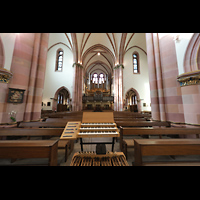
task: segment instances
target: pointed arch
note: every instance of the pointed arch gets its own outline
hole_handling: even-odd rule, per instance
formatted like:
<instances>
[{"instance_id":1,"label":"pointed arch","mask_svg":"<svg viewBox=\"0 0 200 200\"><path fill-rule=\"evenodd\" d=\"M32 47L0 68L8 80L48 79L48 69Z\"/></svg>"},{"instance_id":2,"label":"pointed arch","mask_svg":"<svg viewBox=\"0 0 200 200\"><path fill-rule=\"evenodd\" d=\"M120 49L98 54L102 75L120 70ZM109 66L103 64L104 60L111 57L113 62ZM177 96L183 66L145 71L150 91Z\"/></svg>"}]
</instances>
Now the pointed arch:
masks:
<instances>
[{"instance_id":1,"label":"pointed arch","mask_svg":"<svg viewBox=\"0 0 200 200\"><path fill-rule=\"evenodd\" d=\"M194 33L194 34L191 39L186 50L184 58L184 72L189 72L193 71L200 70L200 63L198 62L200 59L200 55L199 51L200 45L200 33Z\"/></svg>"},{"instance_id":2,"label":"pointed arch","mask_svg":"<svg viewBox=\"0 0 200 200\"><path fill-rule=\"evenodd\" d=\"M78 60L78 49L77 40L76 33L71 33L72 43L72 50L74 59L74 63L75 61L77 64Z\"/></svg>"},{"instance_id":3,"label":"pointed arch","mask_svg":"<svg viewBox=\"0 0 200 200\"><path fill-rule=\"evenodd\" d=\"M4 50L3 41L2 43L1 35L0 37L0 68L4 68L5 59Z\"/></svg>"},{"instance_id":4,"label":"pointed arch","mask_svg":"<svg viewBox=\"0 0 200 200\"><path fill-rule=\"evenodd\" d=\"M112 68L114 66L115 58L115 57L111 51L105 46L101 44L97 44L95 45L94 45L87 49L84 53L82 57L82 63L84 63L84 61L88 54L96 49L100 49L105 51L111 56L112 62L111 64L109 61L109 63L111 66Z\"/></svg>"},{"instance_id":5,"label":"pointed arch","mask_svg":"<svg viewBox=\"0 0 200 200\"><path fill-rule=\"evenodd\" d=\"M141 112L142 106L141 105L140 96L137 90L133 88L131 88L128 90L127 91L125 94L125 99L127 99L127 96L130 91L133 91L136 95L138 108L138 112Z\"/></svg>"},{"instance_id":6,"label":"pointed arch","mask_svg":"<svg viewBox=\"0 0 200 200\"><path fill-rule=\"evenodd\" d=\"M63 86L59 88L58 89L55 93L54 98L54 100L52 104L52 109L53 111L57 110L57 103L58 95L60 92L61 91L64 89L65 90L66 90L69 95L68 99L69 98L70 100L71 95L69 90L67 90L69 89L64 86Z\"/></svg>"},{"instance_id":7,"label":"pointed arch","mask_svg":"<svg viewBox=\"0 0 200 200\"><path fill-rule=\"evenodd\" d=\"M124 50L127 35L127 33L123 33L121 39L119 53L119 64L123 64L123 60L125 51L125 48Z\"/></svg>"}]
</instances>

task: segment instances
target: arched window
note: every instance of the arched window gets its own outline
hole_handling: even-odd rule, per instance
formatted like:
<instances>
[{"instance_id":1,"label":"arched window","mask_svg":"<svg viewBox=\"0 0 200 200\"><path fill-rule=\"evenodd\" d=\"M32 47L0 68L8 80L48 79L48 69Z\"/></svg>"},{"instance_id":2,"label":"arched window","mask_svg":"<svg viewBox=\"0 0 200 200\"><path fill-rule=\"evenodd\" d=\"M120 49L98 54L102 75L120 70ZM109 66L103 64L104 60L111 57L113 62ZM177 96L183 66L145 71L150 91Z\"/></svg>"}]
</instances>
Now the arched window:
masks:
<instances>
[{"instance_id":1,"label":"arched window","mask_svg":"<svg viewBox=\"0 0 200 200\"><path fill-rule=\"evenodd\" d=\"M105 83L104 82L104 74L102 72L99 76L99 84Z\"/></svg>"},{"instance_id":2,"label":"arched window","mask_svg":"<svg viewBox=\"0 0 200 200\"><path fill-rule=\"evenodd\" d=\"M63 53L64 53L62 49L58 49L57 51L56 66L56 71L62 71L63 67Z\"/></svg>"},{"instance_id":3,"label":"arched window","mask_svg":"<svg viewBox=\"0 0 200 200\"><path fill-rule=\"evenodd\" d=\"M136 74L140 73L139 64L139 54L136 52L134 52L133 55L133 73Z\"/></svg>"},{"instance_id":4,"label":"arched window","mask_svg":"<svg viewBox=\"0 0 200 200\"><path fill-rule=\"evenodd\" d=\"M93 74L92 83L98 84L98 74L96 73Z\"/></svg>"}]
</instances>

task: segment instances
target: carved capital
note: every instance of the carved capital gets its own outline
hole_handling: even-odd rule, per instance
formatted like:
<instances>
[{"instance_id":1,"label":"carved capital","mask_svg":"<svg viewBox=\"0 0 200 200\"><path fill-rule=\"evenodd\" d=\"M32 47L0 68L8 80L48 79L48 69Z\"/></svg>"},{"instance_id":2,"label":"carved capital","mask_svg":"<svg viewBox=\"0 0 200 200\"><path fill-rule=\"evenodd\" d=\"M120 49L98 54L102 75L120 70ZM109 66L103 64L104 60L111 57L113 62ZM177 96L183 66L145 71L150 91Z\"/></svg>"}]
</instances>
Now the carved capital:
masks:
<instances>
[{"instance_id":1,"label":"carved capital","mask_svg":"<svg viewBox=\"0 0 200 200\"><path fill-rule=\"evenodd\" d=\"M0 68L0 82L7 83L9 83L9 81L12 77L13 75L10 71L4 68Z\"/></svg>"},{"instance_id":2,"label":"carved capital","mask_svg":"<svg viewBox=\"0 0 200 200\"><path fill-rule=\"evenodd\" d=\"M195 71L184 73L180 75L177 78L178 83L179 81L181 88L182 86L195 85L200 84L200 70L196 70L198 71Z\"/></svg>"}]
</instances>

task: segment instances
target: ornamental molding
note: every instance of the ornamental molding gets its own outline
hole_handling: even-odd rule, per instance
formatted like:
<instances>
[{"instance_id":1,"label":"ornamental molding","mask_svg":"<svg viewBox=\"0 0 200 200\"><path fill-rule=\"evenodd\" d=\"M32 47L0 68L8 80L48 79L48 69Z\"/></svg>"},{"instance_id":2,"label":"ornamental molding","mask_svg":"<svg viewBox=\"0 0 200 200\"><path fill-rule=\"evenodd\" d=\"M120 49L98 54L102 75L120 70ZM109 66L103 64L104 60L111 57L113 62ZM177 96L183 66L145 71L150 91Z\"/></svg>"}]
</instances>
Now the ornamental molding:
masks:
<instances>
[{"instance_id":1,"label":"ornamental molding","mask_svg":"<svg viewBox=\"0 0 200 200\"><path fill-rule=\"evenodd\" d=\"M72 67L76 66L82 68L84 68L82 67L84 66L79 63L73 63Z\"/></svg>"},{"instance_id":2,"label":"ornamental molding","mask_svg":"<svg viewBox=\"0 0 200 200\"><path fill-rule=\"evenodd\" d=\"M9 83L9 81L12 77L13 75L10 71L4 68L0 68L0 82L7 83Z\"/></svg>"},{"instance_id":3,"label":"ornamental molding","mask_svg":"<svg viewBox=\"0 0 200 200\"><path fill-rule=\"evenodd\" d=\"M196 70L198 71L195 71L184 73L178 76L177 77L177 81L179 82L181 87L191 85L196 85L200 84L200 70Z\"/></svg>"},{"instance_id":4,"label":"ornamental molding","mask_svg":"<svg viewBox=\"0 0 200 200\"><path fill-rule=\"evenodd\" d=\"M122 69L124 69L124 65L123 64L119 64L115 66L114 69L116 69L122 67Z\"/></svg>"}]
</instances>

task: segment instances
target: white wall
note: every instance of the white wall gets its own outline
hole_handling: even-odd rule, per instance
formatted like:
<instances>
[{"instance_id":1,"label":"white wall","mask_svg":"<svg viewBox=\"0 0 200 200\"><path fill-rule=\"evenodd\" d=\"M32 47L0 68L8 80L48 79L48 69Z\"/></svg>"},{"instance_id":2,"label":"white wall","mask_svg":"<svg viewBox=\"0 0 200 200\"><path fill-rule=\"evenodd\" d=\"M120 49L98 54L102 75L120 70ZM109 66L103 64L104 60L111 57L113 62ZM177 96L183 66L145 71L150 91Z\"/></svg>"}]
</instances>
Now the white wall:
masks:
<instances>
[{"instance_id":1,"label":"white wall","mask_svg":"<svg viewBox=\"0 0 200 200\"><path fill-rule=\"evenodd\" d=\"M43 106L43 110L51 110L52 108L52 101L54 100L50 100L50 98L54 98L54 96L56 92L60 87L64 86L69 90L70 94L70 98L72 98L73 84L73 80L74 68L72 67L73 61L73 55L70 49L64 45L62 44L58 44L49 49L47 57L46 71L45 78L44 88L42 101L46 104L48 103L46 102L51 102L51 106ZM56 53L59 48L62 48L64 52L63 63L63 68L62 72L55 71L56 57ZM49 42L52 46L53 44L51 38ZM54 39L55 43L59 42Z\"/></svg>"},{"instance_id":2,"label":"white wall","mask_svg":"<svg viewBox=\"0 0 200 200\"><path fill-rule=\"evenodd\" d=\"M177 62L179 73L179 75L183 73L185 73L184 68L184 58L186 50L190 40L192 37L194 33L159 33L159 38L161 38L167 35L172 35L170 36L174 38L175 46L176 50ZM179 40L176 40L177 35L179 38Z\"/></svg>"},{"instance_id":3,"label":"white wall","mask_svg":"<svg viewBox=\"0 0 200 200\"><path fill-rule=\"evenodd\" d=\"M131 88L133 88L138 91L139 94L141 99L145 99L141 102L142 107L142 111L149 111L151 110L150 103L150 92L149 79L148 70L147 55L140 49L136 47L135 47L131 49L125 54L124 61L123 80L123 98L125 98L125 95L127 91ZM133 74L133 64L132 55L134 51L137 51L139 54L140 70L140 74ZM147 107L143 107L143 103L147 103Z\"/></svg>"},{"instance_id":4,"label":"white wall","mask_svg":"<svg viewBox=\"0 0 200 200\"><path fill-rule=\"evenodd\" d=\"M177 33L178 36L179 34L179 41L175 41L176 52L177 58L178 67L179 71L179 75L183 73L185 73L184 68L184 58L186 50L190 40L193 35L193 33Z\"/></svg>"},{"instance_id":5,"label":"white wall","mask_svg":"<svg viewBox=\"0 0 200 200\"><path fill-rule=\"evenodd\" d=\"M13 57L13 53L14 49L15 41L17 34L15 33L0 33L0 36L3 44L4 50L5 61L4 64L3 68L8 69L6 70L10 70L11 66L12 59Z\"/></svg>"}]
</instances>

